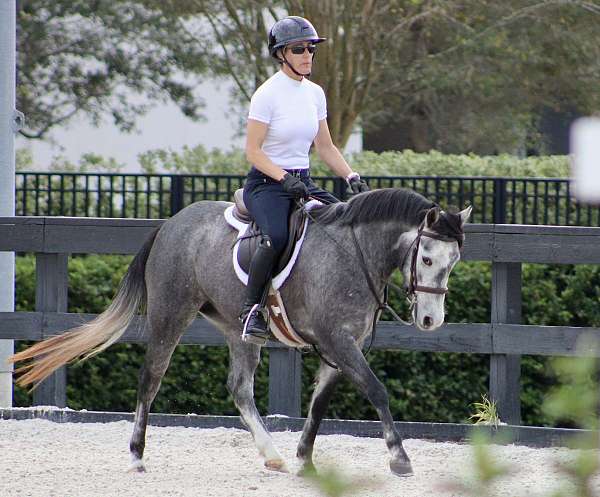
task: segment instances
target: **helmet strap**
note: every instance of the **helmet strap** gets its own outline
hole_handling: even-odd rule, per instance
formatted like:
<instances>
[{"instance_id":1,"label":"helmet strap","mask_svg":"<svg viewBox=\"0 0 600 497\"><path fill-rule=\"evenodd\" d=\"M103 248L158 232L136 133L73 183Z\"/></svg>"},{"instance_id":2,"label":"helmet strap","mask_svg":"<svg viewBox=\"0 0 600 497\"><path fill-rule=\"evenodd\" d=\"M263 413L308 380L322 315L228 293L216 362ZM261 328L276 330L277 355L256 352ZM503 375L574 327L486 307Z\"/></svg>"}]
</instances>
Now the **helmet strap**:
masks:
<instances>
[{"instance_id":1,"label":"helmet strap","mask_svg":"<svg viewBox=\"0 0 600 497\"><path fill-rule=\"evenodd\" d=\"M311 73L305 74L303 74L297 71L287 59L283 50L282 49L282 53L283 61L296 75L309 79L311 75Z\"/></svg>"}]
</instances>

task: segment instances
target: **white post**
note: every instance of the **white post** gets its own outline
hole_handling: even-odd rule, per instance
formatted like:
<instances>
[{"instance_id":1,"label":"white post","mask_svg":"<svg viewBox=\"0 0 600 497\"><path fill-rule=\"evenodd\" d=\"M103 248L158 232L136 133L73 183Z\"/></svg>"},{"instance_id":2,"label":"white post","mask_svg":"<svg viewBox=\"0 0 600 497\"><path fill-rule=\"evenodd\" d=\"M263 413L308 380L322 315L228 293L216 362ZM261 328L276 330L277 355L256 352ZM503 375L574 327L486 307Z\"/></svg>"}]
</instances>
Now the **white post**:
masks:
<instances>
[{"instance_id":1,"label":"white post","mask_svg":"<svg viewBox=\"0 0 600 497\"><path fill-rule=\"evenodd\" d=\"M15 153L14 149L15 117L15 89L16 81L15 77L16 41L16 0L0 0L0 216L15 216ZM14 312L14 252L0 252L0 312ZM7 364L6 360L14 351L14 340L0 340L0 407L12 407L12 367Z\"/></svg>"}]
</instances>

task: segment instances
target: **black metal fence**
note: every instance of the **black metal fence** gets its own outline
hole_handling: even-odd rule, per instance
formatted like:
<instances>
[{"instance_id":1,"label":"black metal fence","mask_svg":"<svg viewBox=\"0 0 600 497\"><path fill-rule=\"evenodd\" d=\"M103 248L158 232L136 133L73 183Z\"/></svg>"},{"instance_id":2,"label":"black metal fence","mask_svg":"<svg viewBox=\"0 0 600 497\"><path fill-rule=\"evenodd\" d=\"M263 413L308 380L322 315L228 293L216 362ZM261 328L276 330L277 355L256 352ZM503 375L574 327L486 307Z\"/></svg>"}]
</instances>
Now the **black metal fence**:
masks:
<instances>
[{"instance_id":1,"label":"black metal fence","mask_svg":"<svg viewBox=\"0 0 600 497\"><path fill-rule=\"evenodd\" d=\"M16 176L16 215L113 217L134 218L166 218L193 202L201 200L231 200L235 190L242 187L245 176L233 175L195 175L78 173L18 172ZM569 180L556 178L522 178L459 176L446 177L426 176L364 176L372 188L395 187L408 187L445 206L463 207L469 204L473 206L472 222L483 223L533 224L587 226L600 226L600 207L577 203L571 193ZM343 179L332 177L314 177L315 182L344 201L350 194Z\"/></svg>"}]
</instances>

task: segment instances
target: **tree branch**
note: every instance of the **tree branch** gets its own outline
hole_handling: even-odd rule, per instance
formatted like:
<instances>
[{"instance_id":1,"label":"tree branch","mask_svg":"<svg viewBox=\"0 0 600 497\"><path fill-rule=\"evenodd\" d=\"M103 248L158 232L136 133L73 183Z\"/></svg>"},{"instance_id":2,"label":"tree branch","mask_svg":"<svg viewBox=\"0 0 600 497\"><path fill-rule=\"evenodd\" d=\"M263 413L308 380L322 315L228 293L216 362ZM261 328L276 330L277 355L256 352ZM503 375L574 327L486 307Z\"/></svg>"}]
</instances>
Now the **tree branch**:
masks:
<instances>
[{"instance_id":1,"label":"tree branch","mask_svg":"<svg viewBox=\"0 0 600 497\"><path fill-rule=\"evenodd\" d=\"M211 15L207 11L204 14L210 25L224 54L226 67L229 73L234 80L238 88L246 100L250 102L251 96L246 89L243 83L239 78L237 73L232 64L228 49ZM197 41L199 41L195 35L189 31L183 22L179 20L181 26L188 34L190 36Z\"/></svg>"},{"instance_id":2,"label":"tree branch","mask_svg":"<svg viewBox=\"0 0 600 497\"><path fill-rule=\"evenodd\" d=\"M428 55L429 59L443 57L480 39L495 30L508 25L534 12L547 7L565 5L576 5L581 3L573 0L548 0L532 5L520 9L503 18L496 23L486 28L482 31L476 34L471 38L457 45L452 46L437 53Z\"/></svg>"}]
</instances>

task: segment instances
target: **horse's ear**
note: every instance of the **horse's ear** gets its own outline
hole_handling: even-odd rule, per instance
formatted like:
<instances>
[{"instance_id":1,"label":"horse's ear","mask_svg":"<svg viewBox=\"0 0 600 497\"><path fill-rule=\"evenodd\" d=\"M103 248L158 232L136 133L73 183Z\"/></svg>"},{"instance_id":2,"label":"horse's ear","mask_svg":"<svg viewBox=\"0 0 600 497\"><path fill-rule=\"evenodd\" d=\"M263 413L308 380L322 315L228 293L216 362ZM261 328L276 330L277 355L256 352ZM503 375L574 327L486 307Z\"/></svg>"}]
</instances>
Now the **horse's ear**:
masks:
<instances>
[{"instance_id":1,"label":"horse's ear","mask_svg":"<svg viewBox=\"0 0 600 497\"><path fill-rule=\"evenodd\" d=\"M461 225L464 226L471 214L472 210L472 206L468 206L467 208L463 210L458 213L461 219Z\"/></svg>"},{"instance_id":2,"label":"horse's ear","mask_svg":"<svg viewBox=\"0 0 600 497\"><path fill-rule=\"evenodd\" d=\"M440 208L436 206L428 210L425 219L425 226L428 228L432 227L438 220L440 216L441 209Z\"/></svg>"}]
</instances>

